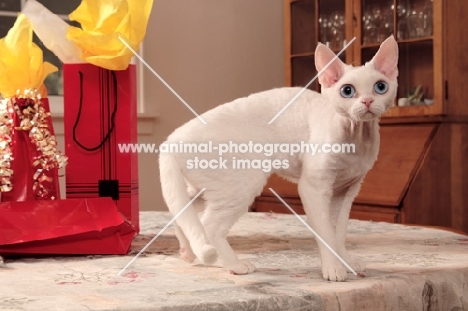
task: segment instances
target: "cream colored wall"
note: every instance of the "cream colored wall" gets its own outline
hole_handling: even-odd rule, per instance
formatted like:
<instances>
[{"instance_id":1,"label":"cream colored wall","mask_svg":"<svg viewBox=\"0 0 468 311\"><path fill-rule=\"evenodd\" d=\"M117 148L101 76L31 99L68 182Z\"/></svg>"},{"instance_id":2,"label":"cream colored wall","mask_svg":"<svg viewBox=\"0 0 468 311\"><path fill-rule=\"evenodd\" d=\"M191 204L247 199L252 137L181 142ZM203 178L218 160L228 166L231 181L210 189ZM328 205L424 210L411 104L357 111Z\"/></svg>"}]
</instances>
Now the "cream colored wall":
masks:
<instances>
[{"instance_id":1,"label":"cream colored wall","mask_svg":"<svg viewBox=\"0 0 468 311\"><path fill-rule=\"evenodd\" d=\"M200 114L218 105L252 93L284 85L283 30L283 0L156 0L154 4L144 45L144 58L160 76L167 81L192 108ZM153 124L153 134L139 136L139 143L153 143L160 144L175 128L195 117L149 70L145 70L145 94L144 103L148 113L158 115ZM140 210L166 210L161 194L156 154L141 154L139 158L140 188Z\"/></svg>"}]
</instances>

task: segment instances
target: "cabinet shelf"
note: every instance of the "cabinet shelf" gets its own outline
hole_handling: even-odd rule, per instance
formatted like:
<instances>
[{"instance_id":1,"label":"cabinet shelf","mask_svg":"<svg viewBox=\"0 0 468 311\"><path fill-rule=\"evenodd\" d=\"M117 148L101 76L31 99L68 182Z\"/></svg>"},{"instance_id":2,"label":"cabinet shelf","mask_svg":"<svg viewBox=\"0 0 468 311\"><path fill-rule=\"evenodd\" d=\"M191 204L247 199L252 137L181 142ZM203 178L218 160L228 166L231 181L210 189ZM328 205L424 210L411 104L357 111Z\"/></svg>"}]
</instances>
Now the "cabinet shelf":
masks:
<instances>
[{"instance_id":1,"label":"cabinet shelf","mask_svg":"<svg viewBox=\"0 0 468 311\"><path fill-rule=\"evenodd\" d=\"M305 52L303 53L293 54L292 53L291 58L297 58L310 57L314 57L314 52Z\"/></svg>"},{"instance_id":2,"label":"cabinet shelf","mask_svg":"<svg viewBox=\"0 0 468 311\"><path fill-rule=\"evenodd\" d=\"M443 113L435 113L431 111L434 110L434 107L438 107L437 103L434 102L434 104L426 105L424 104L418 105L402 106L404 107L396 106L392 107L389 111L382 116L382 118L405 117L425 117L431 115L440 115Z\"/></svg>"},{"instance_id":3,"label":"cabinet shelf","mask_svg":"<svg viewBox=\"0 0 468 311\"><path fill-rule=\"evenodd\" d=\"M405 45L408 44L428 43L428 44L432 43L433 39L433 37L431 36L429 37L415 38L411 39L397 40L397 41L400 46L400 47ZM361 45L361 49L373 49L377 50L380 46L381 43L374 43L376 44Z\"/></svg>"},{"instance_id":4,"label":"cabinet shelf","mask_svg":"<svg viewBox=\"0 0 468 311\"><path fill-rule=\"evenodd\" d=\"M398 43L401 44L420 43L425 43L432 42L434 38L432 36L428 37L416 38L411 39L397 40Z\"/></svg>"}]
</instances>

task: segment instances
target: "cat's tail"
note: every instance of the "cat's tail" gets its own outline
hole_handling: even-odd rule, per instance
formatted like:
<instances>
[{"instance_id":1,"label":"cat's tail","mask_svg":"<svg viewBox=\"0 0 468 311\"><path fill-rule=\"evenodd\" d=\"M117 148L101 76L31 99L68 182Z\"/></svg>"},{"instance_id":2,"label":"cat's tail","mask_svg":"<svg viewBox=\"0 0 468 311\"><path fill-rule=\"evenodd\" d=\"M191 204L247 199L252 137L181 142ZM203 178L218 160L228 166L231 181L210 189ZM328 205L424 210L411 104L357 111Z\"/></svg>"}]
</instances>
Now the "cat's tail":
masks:
<instances>
[{"instance_id":1,"label":"cat's tail","mask_svg":"<svg viewBox=\"0 0 468 311\"><path fill-rule=\"evenodd\" d=\"M174 155L170 154L161 154L159 158L160 174L163 197L170 211L174 216L178 213L191 201L187 190L187 186L180 166ZM217 258L217 253L214 247L210 245L202 224L199 219L196 210L192 204L181 213L175 221L180 227L187 238L194 253L204 264L211 264L215 262Z\"/></svg>"}]
</instances>

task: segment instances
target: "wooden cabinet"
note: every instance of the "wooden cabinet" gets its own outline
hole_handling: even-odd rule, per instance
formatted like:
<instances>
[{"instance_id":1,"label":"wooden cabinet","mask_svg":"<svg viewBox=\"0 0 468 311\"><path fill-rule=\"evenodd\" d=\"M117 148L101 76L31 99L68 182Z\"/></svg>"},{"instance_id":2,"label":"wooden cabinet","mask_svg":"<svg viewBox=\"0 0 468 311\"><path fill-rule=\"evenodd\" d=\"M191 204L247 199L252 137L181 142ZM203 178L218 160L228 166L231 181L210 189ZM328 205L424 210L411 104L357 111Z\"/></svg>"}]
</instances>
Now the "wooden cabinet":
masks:
<instances>
[{"instance_id":1,"label":"wooden cabinet","mask_svg":"<svg viewBox=\"0 0 468 311\"><path fill-rule=\"evenodd\" d=\"M369 61L378 49L381 42L393 33L399 43L399 84L398 99L408 98L420 86L421 100L414 99L410 105L405 106L403 100L388 112L385 117L399 117L449 115L455 116L468 115L468 106L462 103L465 97L458 86L466 75L468 59L467 48L468 42L465 38L464 18L468 12L468 2L463 0L300 0L284 0L285 28L285 53L286 85L305 86L316 74L314 63L314 51L318 41L326 44L336 52L340 51L346 43L355 37L356 41L339 57L345 62L359 65ZM309 88L319 90L318 84L314 82Z\"/></svg>"},{"instance_id":2,"label":"wooden cabinet","mask_svg":"<svg viewBox=\"0 0 468 311\"><path fill-rule=\"evenodd\" d=\"M388 35L393 34L399 43L399 87L395 106L381 118L381 146L378 160L365 179L360 192L354 202L350 217L358 219L451 227L468 233L468 103L464 85L468 75L468 42L465 38L464 19L468 14L468 0L458 0L284 0L286 86L305 86L316 74L314 63L314 51L318 41L327 44L336 52L340 51L346 43L355 37L355 41L340 57L344 62L359 65L369 61L378 49L380 44ZM271 187L299 212L303 212L296 186L273 175L265 189ZM288 211L267 189L255 201L254 210L284 212ZM308 87L318 91L319 87L315 81ZM417 88L420 93L414 94Z\"/></svg>"},{"instance_id":3,"label":"wooden cabinet","mask_svg":"<svg viewBox=\"0 0 468 311\"><path fill-rule=\"evenodd\" d=\"M318 42L324 42L336 52L340 51L343 47L352 37L352 29L346 26L350 17L346 5L348 1L342 0L293 0L284 2L285 30L285 51L286 59L285 63L286 73L286 85L302 86L306 86L316 74L314 62L314 52ZM352 61L352 49L347 49L340 57L342 60L347 62ZM308 88L319 91L319 86L315 80Z\"/></svg>"}]
</instances>

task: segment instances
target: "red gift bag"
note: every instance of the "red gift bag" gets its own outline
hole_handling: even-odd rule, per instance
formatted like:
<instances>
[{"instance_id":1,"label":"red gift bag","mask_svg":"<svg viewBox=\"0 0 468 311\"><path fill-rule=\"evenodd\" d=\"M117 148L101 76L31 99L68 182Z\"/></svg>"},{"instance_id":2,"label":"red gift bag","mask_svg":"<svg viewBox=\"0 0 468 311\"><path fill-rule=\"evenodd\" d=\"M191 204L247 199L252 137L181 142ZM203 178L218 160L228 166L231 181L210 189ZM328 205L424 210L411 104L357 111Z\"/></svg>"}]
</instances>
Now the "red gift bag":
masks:
<instances>
[{"instance_id":1,"label":"red gift bag","mask_svg":"<svg viewBox=\"0 0 468 311\"><path fill-rule=\"evenodd\" d=\"M126 254L130 249L131 243L136 233L135 229L118 211L113 201L109 198L48 200L24 202L16 202L0 203L0 255L6 256L11 255L39 254L48 255L66 254L85 255Z\"/></svg>"},{"instance_id":2,"label":"red gift bag","mask_svg":"<svg viewBox=\"0 0 468 311\"><path fill-rule=\"evenodd\" d=\"M138 155L134 153L119 153L119 144L137 143L137 105L136 72L135 65L130 65L126 70L118 71L112 71L89 64L64 64L63 68L64 76L64 115L65 149L69 160L66 169L66 190L67 198L111 197L116 203L119 210L132 224L139 232L138 172Z\"/></svg>"},{"instance_id":3,"label":"red gift bag","mask_svg":"<svg viewBox=\"0 0 468 311\"><path fill-rule=\"evenodd\" d=\"M55 154L63 157L56 149L56 143L50 112L48 99L37 97L36 91L30 90L24 92L32 97L21 95L3 100L2 114L7 114L8 118L2 117L2 121L11 120L9 124L2 124L3 128L1 140L10 146L3 146L2 151L1 175L2 181L2 190L1 201L5 202L20 201L28 201L46 199L60 199L58 172ZM11 170L11 174L4 172L7 165ZM11 151L11 157L5 155ZM7 130L10 135L5 134ZM11 183L11 188L7 185ZM61 159L66 162L65 158Z\"/></svg>"}]
</instances>

